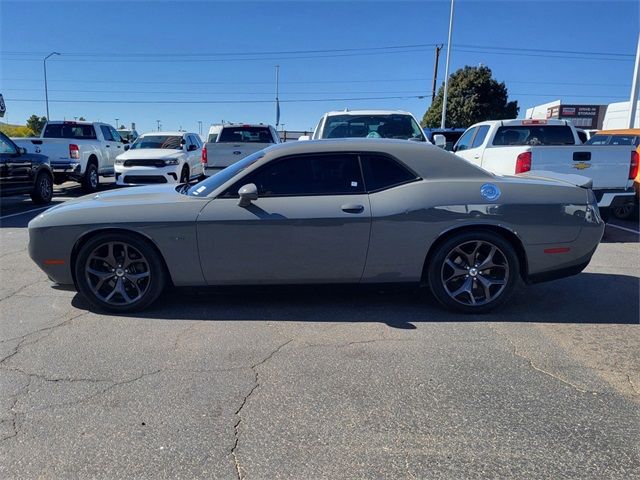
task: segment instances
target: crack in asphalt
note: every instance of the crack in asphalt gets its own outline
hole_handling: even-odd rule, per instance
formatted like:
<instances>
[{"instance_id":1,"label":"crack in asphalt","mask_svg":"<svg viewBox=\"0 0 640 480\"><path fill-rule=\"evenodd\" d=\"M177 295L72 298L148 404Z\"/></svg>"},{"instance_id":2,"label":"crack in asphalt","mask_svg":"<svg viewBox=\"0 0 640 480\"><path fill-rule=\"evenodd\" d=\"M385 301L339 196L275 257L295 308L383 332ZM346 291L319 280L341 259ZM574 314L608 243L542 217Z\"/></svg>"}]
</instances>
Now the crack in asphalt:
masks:
<instances>
[{"instance_id":1,"label":"crack in asphalt","mask_svg":"<svg viewBox=\"0 0 640 480\"><path fill-rule=\"evenodd\" d=\"M244 397L238 409L236 410L235 415L238 419L234 426L234 430L235 440L230 452L233 459L238 480L242 480L244 477L242 467L237 456L236 451L239 441L240 434L239 429L242 422L241 412L256 389L260 386L257 368L263 365L267 362L283 348L294 340L290 338L288 341L280 345L262 360L260 362L253 364L250 368L254 375L254 384L247 394Z\"/></svg>"},{"instance_id":2,"label":"crack in asphalt","mask_svg":"<svg viewBox=\"0 0 640 480\"><path fill-rule=\"evenodd\" d=\"M33 345L50 336L54 330L69 324L74 320L82 316L89 314L91 312L82 312L54 325L42 328L24 335L11 338L0 341L0 343L5 343L12 341L19 340L13 351L1 359L0 360L0 365L1 365L8 360L18 354L23 347ZM41 336L34 341L26 343L30 336L46 332L46 334Z\"/></svg>"},{"instance_id":3,"label":"crack in asphalt","mask_svg":"<svg viewBox=\"0 0 640 480\"><path fill-rule=\"evenodd\" d=\"M389 342L393 342L410 343L419 341L414 339L404 339L382 338L378 338L378 339L355 341L343 343L307 343L302 346L302 348L323 347L335 347L339 348L356 345L363 344L380 343Z\"/></svg>"},{"instance_id":4,"label":"crack in asphalt","mask_svg":"<svg viewBox=\"0 0 640 480\"><path fill-rule=\"evenodd\" d=\"M42 283L48 283L50 282L47 278L46 280L42 280L24 285L19 288L15 291L7 295L0 298L0 302L7 300L15 296L21 296L18 294L24 290L35 285Z\"/></svg>"},{"instance_id":5,"label":"crack in asphalt","mask_svg":"<svg viewBox=\"0 0 640 480\"><path fill-rule=\"evenodd\" d=\"M5 442L3 441L9 440L18 436L19 431L18 424L18 416L21 414L15 409L20 397L28 393L31 382L31 378L29 378L25 384L13 397L13 402L9 409L11 417L9 421L12 429L12 433L1 438L0 437L0 442Z\"/></svg>"},{"instance_id":6,"label":"crack in asphalt","mask_svg":"<svg viewBox=\"0 0 640 480\"><path fill-rule=\"evenodd\" d=\"M534 363L532 359L520 353L515 345L508 336L500 332L494 328L490 327L495 333L505 339L508 344L512 347L512 354L526 361L527 364L534 370L550 377L562 383L571 387L581 393L596 395L600 395L600 392L585 389L561 377L538 366Z\"/></svg>"}]
</instances>

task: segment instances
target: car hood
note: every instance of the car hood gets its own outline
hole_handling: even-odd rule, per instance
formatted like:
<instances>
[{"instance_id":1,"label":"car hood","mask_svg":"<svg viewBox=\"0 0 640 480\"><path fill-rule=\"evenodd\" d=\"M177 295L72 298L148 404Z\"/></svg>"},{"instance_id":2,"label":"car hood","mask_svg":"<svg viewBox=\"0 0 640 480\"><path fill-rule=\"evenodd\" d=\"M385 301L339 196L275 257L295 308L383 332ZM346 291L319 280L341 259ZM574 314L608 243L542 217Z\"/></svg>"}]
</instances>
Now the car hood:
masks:
<instances>
[{"instance_id":1,"label":"car hood","mask_svg":"<svg viewBox=\"0 0 640 480\"><path fill-rule=\"evenodd\" d=\"M29 222L29 228L36 228L65 225L92 224L113 224L134 222L139 223L163 221L195 220L201 208L211 199L185 195L178 192L175 185L151 185L122 188L86 195L51 208L40 214ZM181 212L176 217L176 212Z\"/></svg>"},{"instance_id":2,"label":"car hood","mask_svg":"<svg viewBox=\"0 0 640 480\"><path fill-rule=\"evenodd\" d=\"M136 149L134 150L129 150L117 156L117 158L121 160L148 159L171 159L180 157L185 153L181 150L157 149Z\"/></svg>"}]
</instances>

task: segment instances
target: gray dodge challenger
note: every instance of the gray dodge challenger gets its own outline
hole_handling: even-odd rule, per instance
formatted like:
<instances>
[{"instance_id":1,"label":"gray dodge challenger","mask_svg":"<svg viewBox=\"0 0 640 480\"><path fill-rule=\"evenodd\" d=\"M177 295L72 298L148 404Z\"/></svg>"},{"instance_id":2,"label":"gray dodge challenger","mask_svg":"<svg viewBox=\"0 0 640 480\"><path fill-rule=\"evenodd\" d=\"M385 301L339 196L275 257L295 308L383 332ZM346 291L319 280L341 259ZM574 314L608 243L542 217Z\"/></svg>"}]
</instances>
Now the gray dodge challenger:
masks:
<instances>
[{"instance_id":1,"label":"gray dodge challenger","mask_svg":"<svg viewBox=\"0 0 640 480\"><path fill-rule=\"evenodd\" d=\"M428 285L436 299L445 306L465 312L482 313L504 303L521 279L528 284L579 274L589 262L604 232L589 178L543 172L514 176L495 176L438 147L400 140L344 139L279 144L258 152L194 185L157 185L120 189L86 196L46 210L29 223L29 254L36 264L56 283L74 285L94 308L122 312L143 309L153 303L168 286L346 283L399 283Z\"/></svg>"}]
</instances>

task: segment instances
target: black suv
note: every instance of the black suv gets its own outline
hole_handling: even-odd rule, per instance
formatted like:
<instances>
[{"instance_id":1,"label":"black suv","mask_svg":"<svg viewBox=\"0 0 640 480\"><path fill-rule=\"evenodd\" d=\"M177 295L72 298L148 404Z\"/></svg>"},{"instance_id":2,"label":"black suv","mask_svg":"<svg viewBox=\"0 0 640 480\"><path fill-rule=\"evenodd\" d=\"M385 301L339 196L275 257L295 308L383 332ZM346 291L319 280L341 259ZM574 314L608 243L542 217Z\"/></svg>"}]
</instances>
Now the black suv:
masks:
<instances>
[{"instance_id":1,"label":"black suv","mask_svg":"<svg viewBox=\"0 0 640 480\"><path fill-rule=\"evenodd\" d=\"M48 157L43 155L26 153L25 149L19 147L4 134L0 131L0 194L4 196L25 193L29 193L34 203L41 204L46 204L51 201L53 194L53 176Z\"/></svg>"}]
</instances>

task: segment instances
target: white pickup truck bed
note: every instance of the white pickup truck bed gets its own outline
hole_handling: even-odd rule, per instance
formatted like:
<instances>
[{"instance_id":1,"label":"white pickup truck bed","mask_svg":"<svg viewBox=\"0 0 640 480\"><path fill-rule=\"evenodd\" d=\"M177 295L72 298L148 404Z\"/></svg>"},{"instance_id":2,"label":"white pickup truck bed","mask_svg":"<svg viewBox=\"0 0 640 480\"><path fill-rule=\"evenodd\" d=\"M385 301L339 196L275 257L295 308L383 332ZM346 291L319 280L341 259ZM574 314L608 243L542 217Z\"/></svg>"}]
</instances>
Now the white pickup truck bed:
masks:
<instances>
[{"instance_id":1,"label":"white pickup truck bed","mask_svg":"<svg viewBox=\"0 0 640 480\"><path fill-rule=\"evenodd\" d=\"M470 127L454 146L454 152L459 156L493 173L504 175L511 175L533 171L549 171L564 174L579 174L592 179L593 189L604 217L608 215L608 208L634 202L633 180L630 176L631 165L635 160L633 156L633 146L598 146L581 144L576 131L572 124L558 120L506 120L482 122Z\"/></svg>"},{"instance_id":2,"label":"white pickup truck bed","mask_svg":"<svg viewBox=\"0 0 640 480\"><path fill-rule=\"evenodd\" d=\"M253 153L280 142L279 136L272 126L259 124L224 124L221 128L215 142L207 142L203 148L202 159L205 175L209 176L231 165Z\"/></svg>"}]
</instances>

